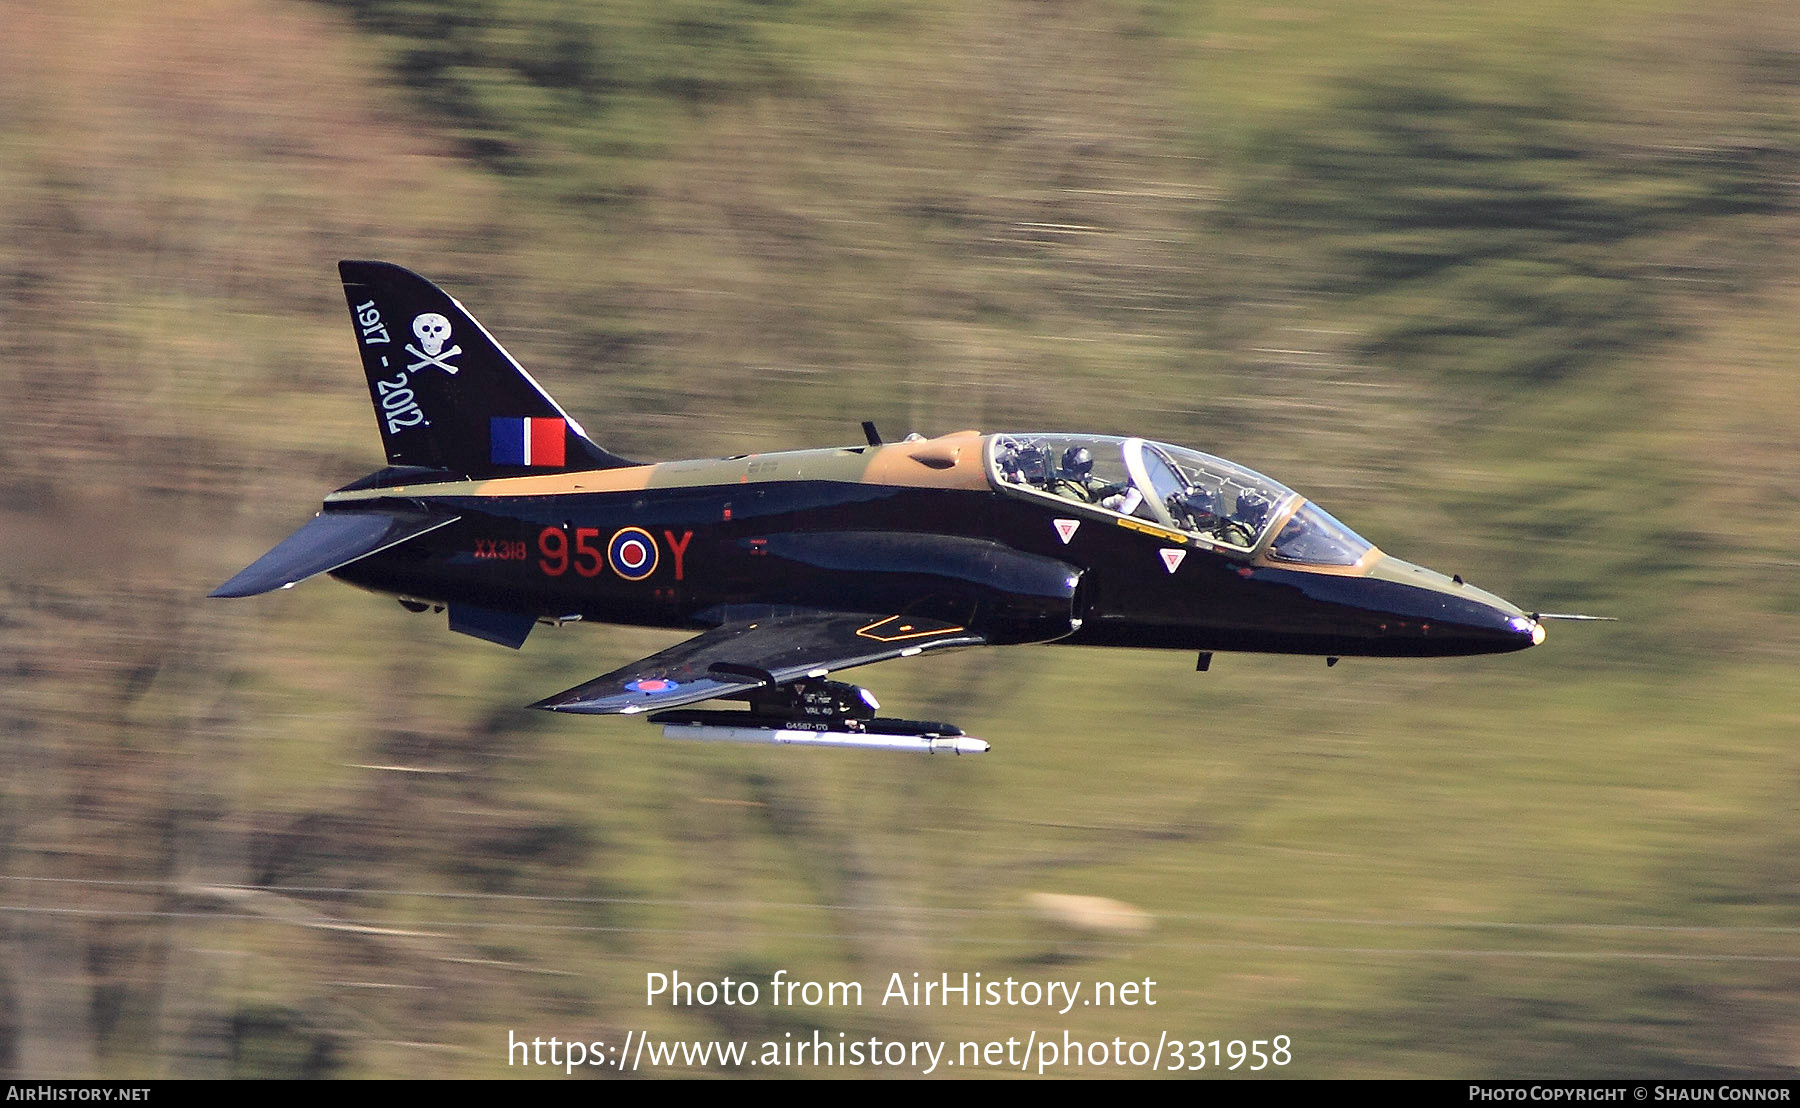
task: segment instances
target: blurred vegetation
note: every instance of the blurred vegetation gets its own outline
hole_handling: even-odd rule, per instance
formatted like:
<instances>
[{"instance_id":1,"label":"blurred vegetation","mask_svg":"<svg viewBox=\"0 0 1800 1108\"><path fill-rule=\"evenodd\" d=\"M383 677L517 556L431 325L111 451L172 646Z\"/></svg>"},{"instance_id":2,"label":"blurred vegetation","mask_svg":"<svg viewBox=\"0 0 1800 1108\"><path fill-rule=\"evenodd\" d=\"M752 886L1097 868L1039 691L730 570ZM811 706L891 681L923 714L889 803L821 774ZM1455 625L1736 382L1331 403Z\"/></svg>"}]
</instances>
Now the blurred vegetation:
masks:
<instances>
[{"instance_id":1,"label":"blurred vegetation","mask_svg":"<svg viewBox=\"0 0 1800 1108\"><path fill-rule=\"evenodd\" d=\"M1147 1L941 3L232 0L162 12L67 0L11 10L0 44L0 523L0 743L0 1066L15 1076L504 1076L507 1033L586 1040L811 1032L977 1040L1068 1028L1079 1037L1293 1037L1296 1076L1781 1075L1797 1071L1795 830L1800 491L1795 469L1800 18L1791 5L1586 2L1454 7L1423 0L1229 7ZM898 714L954 718L996 744L984 760L690 748L621 722L552 719L514 707L659 648L673 636L597 627L541 632L514 656L329 582L229 606L199 599L379 459L330 267L340 257L391 257L443 282L610 448L653 459L855 441L864 417L893 434L1034 425L1144 434L1223 453L1298 487L1387 549L1538 607L1622 615L1621 625L1553 626L1547 646L1518 657L1418 665L1222 657L1202 679L1178 656L1036 649L981 652L869 670L862 676ZM670 1010L641 1004L644 973L770 974L826 980L935 972L1161 982L1158 1007L1047 1018L999 1009ZM1117 897L1156 917L1148 936L1098 933L1033 913L1035 891Z\"/></svg>"},{"instance_id":2,"label":"blurred vegetation","mask_svg":"<svg viewBox=\"0 0 1800 1108\"><path fill-rule=\"evenodd\" d=\"M469 158L500 173L546 181L565 200L607 202L628 192L632 161L658 155L683 114L738 99L777 93L800 78L805 69L785 57L767 30L786 16L844 18L856 10L821 4L804 13L787 0L759 3L686 0L595 5L574 0L486 0L461 5L424 0L332 0L382 41L390 69L438 124L433 131L454 139Z\"/></svg>"},{"instance_id":3,"label":"blurred vegetation","mask_svg":"<svg viewBox=\"0 0 1800 1108\"><path fill-rule=\"evenodd\" d=\"M1668 145L1668 139L1522 72L1485 70L1477 59L1438 56L1347 81L1340 97L1264 139L1254 151L1254 187L1244 192L1243 223L1296 238L1318 263L1320 287L1346 296L1344 309L1368 321L1358 356L1404 370L1428 370L1499 397L1530 397L1532 386L1559 382L1595 364L1667 343L1676 332L1662 284L1695 271L1745 281L1732 267L1731 240L1756 216L1779 216L1795 203L1792 107L1772 120L1751 117L1749 127L1770 132L1696 136L1697 145Z\"/></svg>"}]
</instances>

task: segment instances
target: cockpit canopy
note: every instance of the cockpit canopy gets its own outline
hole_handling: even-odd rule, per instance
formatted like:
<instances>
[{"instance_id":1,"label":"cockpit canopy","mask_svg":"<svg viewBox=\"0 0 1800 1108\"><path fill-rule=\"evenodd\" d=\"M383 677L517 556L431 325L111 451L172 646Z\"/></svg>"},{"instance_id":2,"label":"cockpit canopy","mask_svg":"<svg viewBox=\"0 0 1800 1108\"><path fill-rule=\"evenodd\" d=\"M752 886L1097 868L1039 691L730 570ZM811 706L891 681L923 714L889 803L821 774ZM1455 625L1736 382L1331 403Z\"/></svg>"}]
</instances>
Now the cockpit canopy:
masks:
<instances>
[{"instance_id":1,"label":"cockpit canopy","mask_svg":"<svg viewBox=\"0 0 1800 1108\"><path fill-rule=\"evenodd\" d=\"M1145 439L1061 434L999 434L991 437L988 448L989 478L1003 491L1065 500L1186 532L1229 551L1250 555L1263 547L1272 530L1276 532L1265 553L1272 561L1345 566L1357 564L1372 546L1315 505L1270 478L1221 458Z\"/></svg>"}]
</instances>

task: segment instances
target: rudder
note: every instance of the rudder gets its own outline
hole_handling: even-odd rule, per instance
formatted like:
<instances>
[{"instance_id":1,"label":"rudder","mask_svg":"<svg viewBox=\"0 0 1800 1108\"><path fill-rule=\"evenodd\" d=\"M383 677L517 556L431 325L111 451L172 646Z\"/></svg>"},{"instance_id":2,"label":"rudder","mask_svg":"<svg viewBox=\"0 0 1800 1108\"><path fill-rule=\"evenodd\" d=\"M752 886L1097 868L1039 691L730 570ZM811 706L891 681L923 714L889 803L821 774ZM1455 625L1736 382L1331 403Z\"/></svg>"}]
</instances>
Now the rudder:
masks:
<instances>
[{"instance_id":1,"label":"rudder","mask_svg":"<svg viewBox=\"0 0 1800 1108\"><path fill-rule=\"evenodd\" d=\"M391 263L345 260L339 268L388 462L392 466L421 466L447 470L474 478L613 468L634 464L599 447L459 302L424 277Z\"/></svg>"}]
</instances>

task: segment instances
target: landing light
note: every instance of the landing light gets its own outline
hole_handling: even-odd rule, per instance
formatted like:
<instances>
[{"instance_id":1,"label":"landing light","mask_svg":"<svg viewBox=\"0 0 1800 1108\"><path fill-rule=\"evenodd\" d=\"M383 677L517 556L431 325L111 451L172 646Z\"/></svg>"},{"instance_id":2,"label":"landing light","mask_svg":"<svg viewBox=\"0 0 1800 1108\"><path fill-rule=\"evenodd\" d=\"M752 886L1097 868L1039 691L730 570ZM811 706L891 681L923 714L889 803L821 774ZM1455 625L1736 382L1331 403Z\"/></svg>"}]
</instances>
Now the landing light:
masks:
<instances>
[{"instance_id":1,"label":"landing light","mask_svg":"<svg viewBox=\"0 0 1800 1108\"><path fill-rule=\"evenodd\" d=\"M1515 630L1522 633L1530 632L1533 645L1541 645L1546 638L1546 630L1540 622L1524 616L1517 616L1509 619L1509 625Z\"/></svg>"}]
</instances>

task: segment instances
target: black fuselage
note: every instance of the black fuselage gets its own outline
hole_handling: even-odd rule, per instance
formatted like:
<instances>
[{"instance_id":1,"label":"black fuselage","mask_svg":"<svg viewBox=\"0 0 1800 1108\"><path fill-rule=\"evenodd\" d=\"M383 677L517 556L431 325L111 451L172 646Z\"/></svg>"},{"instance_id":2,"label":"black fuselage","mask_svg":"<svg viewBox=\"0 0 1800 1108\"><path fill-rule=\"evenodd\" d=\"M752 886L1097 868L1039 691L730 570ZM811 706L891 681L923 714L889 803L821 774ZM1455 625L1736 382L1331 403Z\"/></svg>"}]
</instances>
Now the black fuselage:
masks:
<instances>
[{"instance_id":1,"label":"black fuselage","mask_svg":"<svg viewBox=\"0 0 1800 1108\"><path fill-rule=\"evenodd\" d=\"M1033 642L1343 656L1443 656L1503 652L1533 645L1532 623L1499 598L1382 555L1373 571L1355 573L1283 566L1193 545L1172 569L1160 554L1169 540L1088 506L1026 500L991 490L907 487L854 481L804 480L531 495L429 495L429 485L403 499L459 515L459 521L335 572L356 585L417 600L613 623L688 629L715 625L722 611L793 607L925 616L981 629L995 643ZM1077 518L1083 525L1064 543L1054 521Z\"/></svg>"}]
</instances>

